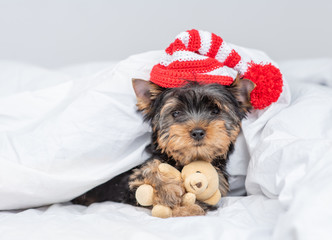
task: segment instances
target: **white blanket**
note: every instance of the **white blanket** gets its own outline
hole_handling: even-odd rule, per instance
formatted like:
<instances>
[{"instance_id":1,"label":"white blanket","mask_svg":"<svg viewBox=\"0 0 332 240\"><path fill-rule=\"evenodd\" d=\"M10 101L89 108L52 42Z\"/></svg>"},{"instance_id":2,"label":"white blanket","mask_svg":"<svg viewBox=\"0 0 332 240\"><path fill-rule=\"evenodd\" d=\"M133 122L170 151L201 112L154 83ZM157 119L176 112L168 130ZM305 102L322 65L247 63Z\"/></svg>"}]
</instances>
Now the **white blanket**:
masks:
<instances>
[{"instance_id":1,"label":"white blanket","mask_svg":"<svg viewBox=\"0 0 332 240\"><path fill-rule=\"evenodd\" d=\"M284 91L279 101L263 111L253 111L243 123L243 132L236 144L236 150L230 159L229 168L231 179L232 196L224 198L219 209L203 217L172 218L164 220L151 217L148 210L121 204L108 202L85 207L62 203L36 209L4 211L0 213L0 239L175 239L330 239L332 226L332 144L332 59L282 62L280 67L289 84L285 81ZM65 202L116 175L142 162L146 157L143 150L149 139L149 128L135 110L135 97L129 80L133 77L147 79L152 66L158 61L160 51L133 56L118 64L111 63L93 64L67 68L54 72L30 66L0 61L0 209L5 210L35 207L60 202ZM262 59L267 58L262 52L240 48ZM246 191L250 196L238 197Z\"/></svg>"}]
</instances>

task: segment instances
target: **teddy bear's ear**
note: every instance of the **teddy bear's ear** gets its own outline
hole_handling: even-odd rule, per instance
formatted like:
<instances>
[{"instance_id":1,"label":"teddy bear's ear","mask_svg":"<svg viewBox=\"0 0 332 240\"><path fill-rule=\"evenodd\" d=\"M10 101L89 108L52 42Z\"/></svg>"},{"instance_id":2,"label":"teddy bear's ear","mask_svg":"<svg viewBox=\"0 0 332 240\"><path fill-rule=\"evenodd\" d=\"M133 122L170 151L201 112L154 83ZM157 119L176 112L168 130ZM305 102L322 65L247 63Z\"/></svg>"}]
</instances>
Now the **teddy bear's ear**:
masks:
<instances>
[{"instance_id":1,"label":"teddy bear's ear","mask_svg":"<svg viewBox=\"0 0 332 240\"><path fill-rule=\"evenodd\" d=\"M151 103L162 90L162 88L152 82L140 79L132 79L132 83L134 91L136 95L137 101L137 106L139 111L147 112L150 107Z\"/></svg>"},{"instance_id":2,"label":"teddy bear's ear","mask_svg":"<svg viewBox=\"0 0 332 240\"><path fill-rule=\"evenodd\" d=\"M241 105L243 109L248 110L252 107L250 100L250 95L252 91L256 86L251 80L247 79L240 78L240 76L238 75L230 87L230 90L237 100Z\"/></svg>"}]
</instances>

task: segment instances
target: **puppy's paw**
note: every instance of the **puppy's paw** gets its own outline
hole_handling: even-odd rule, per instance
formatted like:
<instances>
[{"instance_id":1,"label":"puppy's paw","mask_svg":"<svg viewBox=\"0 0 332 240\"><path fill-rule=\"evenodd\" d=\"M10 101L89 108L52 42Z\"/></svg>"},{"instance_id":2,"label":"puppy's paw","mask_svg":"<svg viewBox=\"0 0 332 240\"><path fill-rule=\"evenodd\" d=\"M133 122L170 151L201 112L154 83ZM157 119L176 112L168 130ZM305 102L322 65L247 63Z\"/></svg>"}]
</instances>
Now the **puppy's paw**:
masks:
<instances>
[{"instance_id":1,"label":"puppy's paw","mask_svg":"<svg viewBox=\"0 0 332 240\"><path fill-rule=\"evenodd\" d=\"M134 192L140 186L144 184L152 185L153 189L154 196L153 205L160 204L171 208L181 203L181 198L185 192L185 190L181 181L181 178L173 174L165 174L164 169L158 166L165 166L158 160L151 160L144 165L140 168L135 170L130 179L129 186Z\"/></svg>"},{"instance_id":2,"label":"puppy's paw","mask_svg":"<svg viewBox=\"0 0 332 240\"><path fill-rule=\"evenodd\" d=\"M200 216L205 215L205 211L198 205L196 204L192 204L190 205L178 206L173 208L172 216L175 217L193 216Z\"/></svg>"},{"instance_id":3,"label":"puppy's paw","mask_svg":"<svg viewBox=\"0 0 332 240\"><path fill-rule=\"evenodd\" d=\"M161 182L161 184L156 186L155 188L156 194L155 202L172 208L180 204L182 200L182 197L185 192L184 188L180 182L170 183L165 182Z\"/></svg>"}]
</instances>

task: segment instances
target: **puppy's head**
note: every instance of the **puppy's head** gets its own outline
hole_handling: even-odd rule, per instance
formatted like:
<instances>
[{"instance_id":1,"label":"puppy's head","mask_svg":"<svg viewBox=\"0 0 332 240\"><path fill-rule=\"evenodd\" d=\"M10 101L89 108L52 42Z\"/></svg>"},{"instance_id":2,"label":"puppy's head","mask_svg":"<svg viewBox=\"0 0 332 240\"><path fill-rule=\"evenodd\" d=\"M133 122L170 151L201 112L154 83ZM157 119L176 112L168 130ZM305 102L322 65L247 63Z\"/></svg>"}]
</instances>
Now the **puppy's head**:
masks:
<instances>
[{"instance_id":1,"label":"puppy's head","mask_svg":"<svg viewBox=\"0 0 332 240\"><path fill-rule=\"evenodd\" d=\"M211 162L218 157L222 157L225 159L231 146L239 134L242 120L251 107L250 102L250 93L255 86L251 81L237 78L235 82L230 86L224 86L217 84L213 84L201 85L195 82L190 82L185 86L178 88L162 88L150 82L133 78L133 85L137 98L137 104L138 110L142 112L146 121L150 122L153 132L153 144L161 153L165 153L180 165L184 165L196 160L202 160Z\"/></svg>"}]
</instances>

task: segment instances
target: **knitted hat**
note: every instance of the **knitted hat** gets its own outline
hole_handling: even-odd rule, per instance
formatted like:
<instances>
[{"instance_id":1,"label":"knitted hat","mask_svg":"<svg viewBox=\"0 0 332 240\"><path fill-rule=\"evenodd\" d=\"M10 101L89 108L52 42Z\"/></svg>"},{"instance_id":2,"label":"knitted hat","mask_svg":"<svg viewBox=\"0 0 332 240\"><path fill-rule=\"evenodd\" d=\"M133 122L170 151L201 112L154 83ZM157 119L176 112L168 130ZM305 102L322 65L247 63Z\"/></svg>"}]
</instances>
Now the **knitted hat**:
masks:
<instances>
[{"instance_id":1,"label":"knitted hat","mask_svg":"<svg viewBox=\"0 0 332 240\"><path fill-rule=\"evenodd\" d=\"M153 67L150 76L150 81L164 88L172 88L184 86L188 81L196 81L202 84L217 83L224 85L231 85L238 74L243 78L251 80L256 86L251 93L250 97L252 106L257 109L262 109L277 101L282 91L283 82L280 70L270 63L264 63L255 62L248 56L241 56L220 37L212 33L204 31L192 30L180 33L166 50L159 63Z\"/></svg>"}]
</instances>

